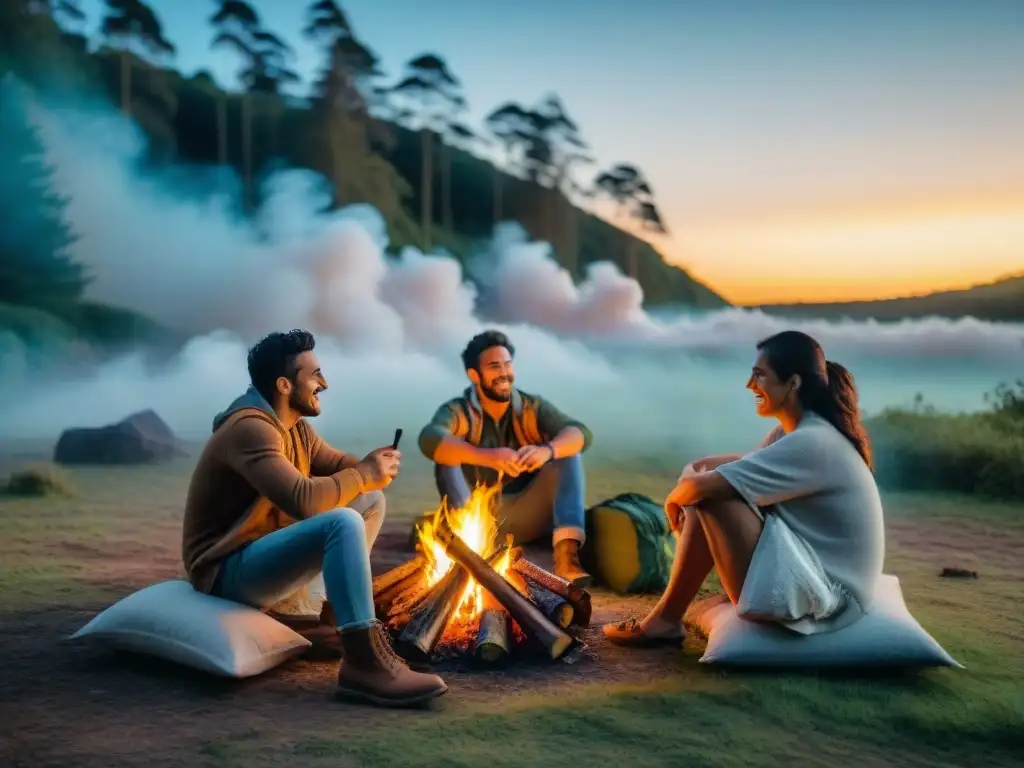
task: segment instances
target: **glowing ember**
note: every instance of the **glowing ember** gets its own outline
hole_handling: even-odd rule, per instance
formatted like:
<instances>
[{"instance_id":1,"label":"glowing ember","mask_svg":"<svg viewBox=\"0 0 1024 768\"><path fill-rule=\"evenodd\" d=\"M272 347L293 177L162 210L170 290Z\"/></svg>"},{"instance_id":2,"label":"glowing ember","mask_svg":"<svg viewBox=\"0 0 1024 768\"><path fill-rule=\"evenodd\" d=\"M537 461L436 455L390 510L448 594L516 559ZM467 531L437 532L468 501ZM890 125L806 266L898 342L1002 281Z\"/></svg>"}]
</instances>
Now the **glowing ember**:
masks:
<instances>
[{"instance_id":1,"label":"glowing ember","mask_svg":"<svg viewBox=\"0 0 1024 768\"><path fill-rule=\"evenodd\" d=\"M450 509L445 500L432 516L418 527L418 548L427 560L427 583L431 587L441 580L454 565L454 561L448 556L443 545L435 534L440 526L446 526L460 538L475 552L486 559L497 549L498 527L494 512L494 501L501 489L500 484L493 487L477 486L465 506L458 509ZM449 630L458 625L475 625L483 609L484 601L484 590L475 580L471 579L456 608L448 625ZM495 566L495 571L504 577L509 565L509 558L507 553Z\"/></svg>"}]
</instances>

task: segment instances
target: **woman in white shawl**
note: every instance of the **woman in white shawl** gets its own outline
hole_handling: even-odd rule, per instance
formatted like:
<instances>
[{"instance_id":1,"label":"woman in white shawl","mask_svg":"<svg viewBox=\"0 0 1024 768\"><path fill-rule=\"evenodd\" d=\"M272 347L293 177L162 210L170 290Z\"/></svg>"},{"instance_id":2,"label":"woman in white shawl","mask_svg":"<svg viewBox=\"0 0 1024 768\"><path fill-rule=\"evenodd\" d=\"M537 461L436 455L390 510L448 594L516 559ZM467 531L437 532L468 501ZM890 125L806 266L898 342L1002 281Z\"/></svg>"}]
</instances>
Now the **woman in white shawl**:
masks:
<instances>
[{"instance_id":1,"label":"woman in white shawl","mask_svg":"<svg viewBox=\"0 0 1024 768\"><path fill-rule=\"evenodd\" d=\"M774 621L804 635L846 627L871 608L876 580L881 573L884 550L882 506L872 472L869 440L861 422L853 376L839 364L826 360L820 344L806 334L787 330L761 342L747 387L753 394L758 414L780 422L754 452L710 457L689 464L664 503L667 517L678 538L671 579L659 603L644 617L606 625L603 630L610 641L627 647L679 642L684 635L683 616L714 566L728 597L746 618ZM761 536L771 515L776 515L771 536Z\"/></svg>"}]
</instances>

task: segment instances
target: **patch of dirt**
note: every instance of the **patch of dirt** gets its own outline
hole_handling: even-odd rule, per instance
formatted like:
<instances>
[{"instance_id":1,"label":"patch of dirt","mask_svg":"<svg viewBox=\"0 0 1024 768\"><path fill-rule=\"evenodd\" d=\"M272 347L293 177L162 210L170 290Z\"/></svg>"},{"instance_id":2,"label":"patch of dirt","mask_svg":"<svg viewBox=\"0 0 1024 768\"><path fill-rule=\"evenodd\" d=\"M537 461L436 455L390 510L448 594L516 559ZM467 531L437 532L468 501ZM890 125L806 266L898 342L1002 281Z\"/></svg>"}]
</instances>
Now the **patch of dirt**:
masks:
<instances>
[{"instance_id":1,"label":"patch of dirt","mask_svg":"<svg viewBox=\"0 0 1024 768\"><path fill-rule=\"evenodd\" d=\"M969 519L961 521L929 521L926 525L913 519L888 519L886 527L887 547L893 550L912 552L915 559L933 564L937 576L944 567L970 568L984 578L986 572L1001 571L1013 573L1018 576L1024 572L1021 555L1021 537L990 524L982 524Z\"/></svg>"},{"instance_id":2,"label":"patch of dirt","mask_svg":"<svg viewBox=\"0 0 1024 768\"><path fill-rule=\"evenodd\" d=\"M216 745L251 738L300 740L317 738L328 731L335 739L373 727L433 717L432 711L389 711L337 702L332 697L338 664L317 640L311 652L260 676L242 681L225 680L160 661L90 645L61 642L106 606L58 606L0 616L0 691L0 763L17 766L197 765L216 760ZM684 655L674 648L628 651L608 644L599 627L652 603L653 597L628 599L595 592L594 618L583 638L586 648L573 664L529 662L502 669L474 669L465 662L447 662L439 668L451 691L431 708L452 711L479 711L481 705L506 705L518 695L567 690L566 685L592 682L642 685L663 679L667 671L694 664L694 648ZM76 551L93 578L118 585L121 595L180 573L180 563L167 554L112 542L106 566L98 564L98 548ZM407 524L384 529L374 549L373 570L378 574L409 558ZM529 556L549 568L543 553L531 552Z\"/></svg>"}]
</instances>

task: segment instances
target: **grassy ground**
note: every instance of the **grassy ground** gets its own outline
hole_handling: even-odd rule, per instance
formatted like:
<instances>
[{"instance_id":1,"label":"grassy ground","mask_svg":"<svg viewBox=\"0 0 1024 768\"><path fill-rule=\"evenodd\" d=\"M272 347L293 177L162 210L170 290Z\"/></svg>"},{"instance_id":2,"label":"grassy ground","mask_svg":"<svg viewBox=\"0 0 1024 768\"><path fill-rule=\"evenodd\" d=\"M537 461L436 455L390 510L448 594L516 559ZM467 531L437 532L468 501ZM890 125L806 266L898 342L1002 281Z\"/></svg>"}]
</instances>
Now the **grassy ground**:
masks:
<instances>
[{"instance_id":1,"label":"grassy ground","mask_svg":"<svg viewBox=\"0 0 1024 768\"><path fill-rule=\"evenodd\" d=\"M74 675L55 661L55 677L64 674L59 719L52 702L28 724L29 709L3 714L0 722L23 723L6 737L0 725L0 755L5 739L45 764L130 764L143 760L140 744L151 743L144 760L154 765L471 765L516 766L580 760L589 765L760 765L793 762L816 765L1013 765L1024 719L1024 622L1020 615L1024 507L977 502L965 496L888 495L888 571L900 577L911 612L966 668L894 677L723 671L697 664L703 644L690 637L683 651L623 652L597 645L597 661L588 668L529 680L456 676L450 693L434 711L401 713L345 707L327 699L333 666L312 667L313 677L297 677L293 667L272 671L244 689L205 680L184 691L177 672L153 673L137 666L104 668L103 675L127 675L125 684L103 677L105 692L72 689L91 659ZM14 666L28 665L108 603L146 584L177 575L180 518L190 461L159 468L75 470L67 473L76 493L71 498L0 498L0 634L35 632L33 643L18 647ZM588 469L591 503L628 488L660 498L675 475L620 464ZM412 459L389 495L389 519L409 519L434 505L430 478L423 463ZM101 709L104 697L123 709L144 709L131 743L93 743L66 723L79 717L99 733L109 724ZM964 566L980 571L978 581L938 579L944 566ZM291 712L307 706L309 727L292 728L271 712ZM27 450L0 460L0 476L34 456ZM148 686L167 698L155 705L134 692ZM24 693L37 683L22 675L11 684ZM183 729L168 741L161 717ZM637 609L654 598L636 598Z\"/></svg>"}]
</instances>

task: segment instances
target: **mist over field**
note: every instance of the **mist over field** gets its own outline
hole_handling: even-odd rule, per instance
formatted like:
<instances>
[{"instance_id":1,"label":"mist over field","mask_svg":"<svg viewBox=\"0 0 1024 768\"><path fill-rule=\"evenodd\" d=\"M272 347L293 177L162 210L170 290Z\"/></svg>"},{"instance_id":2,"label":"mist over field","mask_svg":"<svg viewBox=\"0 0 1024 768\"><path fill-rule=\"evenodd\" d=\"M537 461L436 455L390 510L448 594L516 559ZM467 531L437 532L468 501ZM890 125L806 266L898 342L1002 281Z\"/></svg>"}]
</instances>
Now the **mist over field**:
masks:
<instances>
[{"instance_id":1,"label":"mist over field","mask_svg":"<svg viewBox=\"0 0 1024 768\"><path fill-rule=\"evenodd\" d=\"M1024 326L936 318L895 323L792 321L738 308L710 312L644 311L640 286L610 263L595 263L579 285L552 259L546 243L530 242L518 224L502 225L467 266L482 289L475 288L459 262L442 253L389 252L383 219L371 205L352 206L330 215L317 214L327 201L322 179L307 171L285 170L264 181L270 198L255 222L242 221L212 170L180 167L157 175L140 171L141 133L112 109L84 110L33 102L30 111L45 142L55 184L68 199L67 217L79 237L71 254L94 274L88 298L142 312L190 339L169 362L154 368L139 354L55 379L38 371L39 355L6 341L0 405L0 433L10 437L55 438L64 427L105 424L151 406L182 436L200 439L209 432L211 417L246 387L245 350L265 332L300 327L316 332L318 354L330 384L316 428L341 446L381 444L400 426L413 436L441 402L467 386L458 354L471 335L488 326L506 329L516 346L517 386L544 395L593 426L601 453L733 450L745 448L767 431L744 387L757 340L784 328L797 327L820 339L828 356L854 371L867 412L910 403L917 392L943 410L973 410L984 406L983 393L1024 371Z\"/></svg>"}]
</instances>

